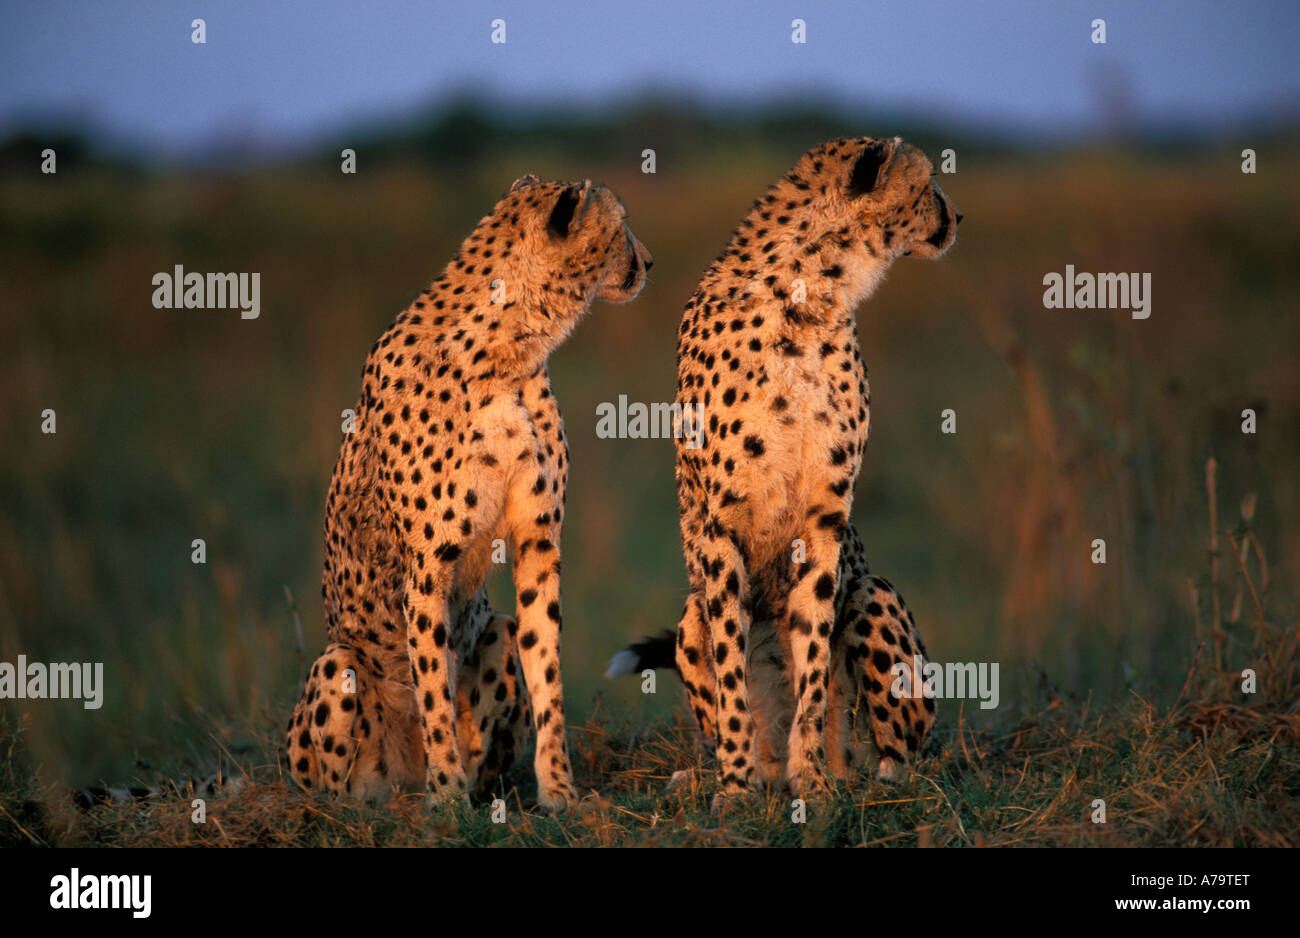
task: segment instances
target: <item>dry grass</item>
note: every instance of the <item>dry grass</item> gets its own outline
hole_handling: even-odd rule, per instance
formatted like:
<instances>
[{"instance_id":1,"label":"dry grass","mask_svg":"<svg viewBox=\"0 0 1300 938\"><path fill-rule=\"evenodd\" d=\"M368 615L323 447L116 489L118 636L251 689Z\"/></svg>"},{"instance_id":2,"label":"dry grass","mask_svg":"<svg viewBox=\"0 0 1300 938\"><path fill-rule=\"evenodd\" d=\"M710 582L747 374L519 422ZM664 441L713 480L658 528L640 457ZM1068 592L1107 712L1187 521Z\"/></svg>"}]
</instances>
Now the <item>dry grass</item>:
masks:
<instances>
[{"instance_id":1,"label":"dry grass","mask_svg":"<svg viewBox=\"0 0 1300 938\"><path fill-rule=\"evenodd\" d=\"M558 819L530 808L532 786L526 770L514 770L501 794L507 806L505 823L492 823L490 804L426 813L421 795L399 796L384 806L358 806L300 792L279 776L272 739L261 739L243 768L249 785L238 794L209 802L206 824L193 824L189 797L159 797L128 805L73 810L67 790L38 787L12 757L0 795L0 844L152 846L878 846L1300 846L1300 712L1275 710L1267 700L1188 700L1163 708L1137 698L1104 710L1054 697L1041 710L1004 729L973 729L958 712L942 728L910 779L893 785L860 777L809 808L806 823L792 823L789 797L770 791L717 819L707 810L713 788L708 767L697 767L692 781L667 794L664 787L674 771L696 765L692 734L682 724L649 728L610 724L598 716L571 734L576 776L585 797L574 810ZM1189 685L1214 685L1222 675L1190 673ZM1106 802L1106 823L1093 824L1094 798ZM22 735L5 726L11 756ZM1276 641L1295 643L1299 627ZM1285 691L1296 700L1295 683Z\"/></svg>"}]
</instances>

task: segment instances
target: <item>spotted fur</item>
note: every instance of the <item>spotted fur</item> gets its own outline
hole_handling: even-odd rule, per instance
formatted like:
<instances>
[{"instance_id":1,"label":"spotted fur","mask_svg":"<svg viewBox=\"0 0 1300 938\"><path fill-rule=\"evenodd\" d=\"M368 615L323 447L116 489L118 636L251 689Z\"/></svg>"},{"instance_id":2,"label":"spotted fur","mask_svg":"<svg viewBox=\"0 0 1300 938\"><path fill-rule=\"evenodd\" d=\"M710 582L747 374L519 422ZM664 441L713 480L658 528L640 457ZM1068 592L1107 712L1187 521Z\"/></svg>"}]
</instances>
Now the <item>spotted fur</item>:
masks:
<instances>
[{"instance_id":1,"label":"spotted fur","mask_svg":"<svg viewBox=\"0 0 1300 938\"><path fill-rule=\"evenodd\" d=\"M424 788L433 802L460 799L486 788L525 743L531 718L539 804L555 810L576 799L566 742L560 670L560 537L569 461L562 421L546 370L546 360L597 298L623 303L638 295L653 260L626 225L626 211L612 192L590 182L560 183L525 175L476 227L438 279L407 308L374 344L365 365L354 433L346 434L326 499L324 593L330 644L313 666L287 729L290 771L302 786L379 798L395 789ZM485 583L498 537L510 546L518 618L495 613L488 604Z\"/></svg>"}]
</instances>

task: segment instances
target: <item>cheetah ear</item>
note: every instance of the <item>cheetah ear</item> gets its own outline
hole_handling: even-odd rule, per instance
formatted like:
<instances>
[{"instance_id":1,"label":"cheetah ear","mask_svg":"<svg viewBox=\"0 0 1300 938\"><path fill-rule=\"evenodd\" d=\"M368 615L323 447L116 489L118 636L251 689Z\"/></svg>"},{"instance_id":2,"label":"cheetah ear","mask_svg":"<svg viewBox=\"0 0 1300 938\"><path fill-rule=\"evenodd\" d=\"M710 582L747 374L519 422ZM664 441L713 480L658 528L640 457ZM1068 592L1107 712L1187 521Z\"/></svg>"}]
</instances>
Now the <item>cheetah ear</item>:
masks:
<instances>
[{"instance_id":1,"label":"cheetah ear","mask_svg":"<svg viewBox=\"0 0 1300 938\"><path fill-rule=\"evenodd\" d=\"M854 166L849 179L848 190L850 198L860 197L873 191L884 181L896 150L897 138L889 140L872 140L864 149Z\"/></svg>"},{"instance_id":2,"label":"cheetah ear","mask_svg":"<svg viewBox=\"0 0 1300 938\"><path fill-rule=\"evenodd\" d=\"M556 237L563 238L568 236L573 226L574 219L588 187L586 183L582 185L571 185L562 190L553 208L547 223L548 230Z\"/></svg>"},{"instance_id":3,"label":"cheetah ear","mask_svg":"<svg viewBox=\"0 0 1300 938\"><path fill-rule=\"evenodd\" d=\"M529 186L534 185L540 182L540 177L532 173L528 173L517 179L511 186L509 191L513 193L517 190Z\"/></svg>"}]
</instances>

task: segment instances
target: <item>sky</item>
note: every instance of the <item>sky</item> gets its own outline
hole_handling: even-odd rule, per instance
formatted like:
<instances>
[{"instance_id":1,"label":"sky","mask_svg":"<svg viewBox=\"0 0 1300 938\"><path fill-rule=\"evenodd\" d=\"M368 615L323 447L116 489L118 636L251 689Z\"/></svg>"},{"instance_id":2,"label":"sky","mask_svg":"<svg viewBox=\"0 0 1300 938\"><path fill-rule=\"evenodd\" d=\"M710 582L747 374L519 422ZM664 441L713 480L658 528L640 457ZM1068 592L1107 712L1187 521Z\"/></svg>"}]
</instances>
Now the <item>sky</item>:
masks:
<instances>
[{"instance_id":1,"label":"sky","mask_svg":"<svg viewBox=\"0 0 1300 938\"><path fill-rule=\"evenodd\" d=\"M542 103L600 107L650 90L679 93L721 110L779 99L907 112L1030 135L1088 131L1119 107L1138 126L1197 121L1223 126L1259 117L1293 124L1300 111L1300 7L1298 0L993 0L801 0L602 2L503 0L451 3L414 0L321 0L293 5L272 0L98 0L87 2L4 0L0 7L0 137L30 123L69 119L86 122L108 141L182 152L228 137L288 146L353 125L411 116L454 95L473 92L504 104ZM191 19L206 19L207 44L191 43ZM1093 44L1091 22L1106 19L1107 44ZM492 19L506 21L506 43L491 43ZM791 43L792 20L805 20L807 43Z\"/></svg>"}]
</instances>

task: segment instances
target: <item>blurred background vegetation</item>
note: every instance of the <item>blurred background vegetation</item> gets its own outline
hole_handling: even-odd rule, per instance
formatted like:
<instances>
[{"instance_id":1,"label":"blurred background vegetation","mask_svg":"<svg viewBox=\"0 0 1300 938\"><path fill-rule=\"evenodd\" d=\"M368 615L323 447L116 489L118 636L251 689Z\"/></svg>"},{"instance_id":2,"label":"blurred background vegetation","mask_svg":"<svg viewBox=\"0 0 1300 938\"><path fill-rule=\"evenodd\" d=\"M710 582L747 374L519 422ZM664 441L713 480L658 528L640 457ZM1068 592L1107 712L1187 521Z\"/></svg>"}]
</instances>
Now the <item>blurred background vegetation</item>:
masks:
<instances>
[{"instance_id":1,"label":"blurred background vegetation","mask_svg":"<svg viewBox=\"0 0 1300 938\"><path fill-rule=\"evenodd\" d=\"M882 115L762 108L727 119L679 100L650 99L611 111L520 116L465 100L409 123L342 134L303 157L213 160L227 169L181 170L107 158L73 131L13 137L0 151L0 661L104 661L108 687L102 712L70 702L7 709L29 721L28 743L48 775L75 783L123 777L180 754L198 762L254 738L275 739L325 635L319 590L323 498L340 442L341 411L355 403L363 359L374 338L440 270L473 224L520 174L595 179L614 187L657 262L644 294L628 307L598 306L551 363L573 455L565 545L565 687L573 720L601 710L644 719L679 706L667 677L655 698L601 678L606 659L631 639L676 624L684 592L669 441L597 439L594 409L602 401L673 399L675 332L683 303L750 203L809 146L835 135L902 134L932 155L954 148L958 172L941 180L966 214L957 248L940 263L902 261L857 318L873 390L872 435L853 513L873 566L903 591L935 660L1002 662L1002 714L1015 714L1048 688L1101 702L1176 695L1199 639L1212 638L1226 668L1251 645L1251 596L1242 594L1238 563L1219 539L1217 636L1205 463L1217 459L1217 528L1253 532L1268 564L1266 606L1293 625L1300 544L1300 319L1300 146L1294 133L1214 140L1112 138L1067 148L1015 149ZM179 263L188 270L261 272L262 316L243 322L235 310L154 310L151 277ZM1151 273L1151 319L1134 322L1125 311L1044 310L1042 277L1071 263L1080 270ZM43 147L59 150L58 175L37 172ZM1259 150L1259 174L1240 172L1242 146ZM339 173L341 148L357 150L358 174ZM512 609L506 573L492 584L501 609ZM207 540L207 565L191 564L192 539ZM1258 434L1241 433L1243 408L1258 412ZM957 434L939 432L943 409L957 411ZM57 411L57 434L40 433L43 409ZM1108 563L1092 564L1092 539L1105 538ZM657 173L641 173L643 148L656 148Z\"/></svg>"}]
</instances>

